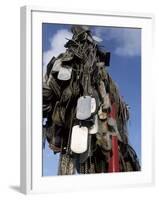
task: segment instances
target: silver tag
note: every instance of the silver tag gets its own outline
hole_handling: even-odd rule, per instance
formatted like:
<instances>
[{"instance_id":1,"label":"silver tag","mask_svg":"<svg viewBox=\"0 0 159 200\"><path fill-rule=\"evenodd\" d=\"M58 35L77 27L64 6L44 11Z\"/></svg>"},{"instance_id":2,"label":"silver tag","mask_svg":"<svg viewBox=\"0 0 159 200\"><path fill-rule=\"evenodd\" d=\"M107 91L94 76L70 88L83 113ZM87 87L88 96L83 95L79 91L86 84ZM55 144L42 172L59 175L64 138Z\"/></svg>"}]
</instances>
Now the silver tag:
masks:
<instances>
[{"instance_id":1,"label":"silver tag","mask_svg":"<svg viewBox=\"0 0 159 200\"><path fill-rule=\"evenodd\" d=\"M62 63L61 59L56 59L58 60L55 60L53 67L52 71L53 70L55 72L59 72L62 65Z\"/></svg>"},{"instance_id":2,"label":"silver tag","mask_svg":"<svg viewBox=\"0 0 159 200\"><path fill-rule=\"evenodd\" d=\"M96 99L95 98L91 98L91 113L94 113L96 110Z\"/></svg>"},{"instance_id":3,"label":"silver tag","mask_svg":"<svg viewBox=\"0 0 159 200\"><path fill-rule=\"evenodd\" d=\"M87 150L88 146L88 128L86 127L81 127L78 125L74 126L73 125L72 131L71 142L71 146L70 144L71 150L75 153L80 154L85 152Z\"/></svg>"},{"instance_id":4,"label":"silver tag","mask_svg":"<svg viewBox=\"0 0 159 200\"><path fill-rule=\"evenodd\" d=\"M92 100L91 96L82 96L78 99L77 104L77 109L76 118L80 120L84 120L89 118L91 115L91 98Z\"/></svg>"},{"instance_id":5,"label":"silver tag","mask_svg":"<svg viewBox=\"0 0 159 200\"><path fill-rule=\"evenodd\" d=\"M71 79L72 69L73 68L69 68L61 67L57 77L59 80L65 80L63 81Z\"/></svg>"}]
</instances>

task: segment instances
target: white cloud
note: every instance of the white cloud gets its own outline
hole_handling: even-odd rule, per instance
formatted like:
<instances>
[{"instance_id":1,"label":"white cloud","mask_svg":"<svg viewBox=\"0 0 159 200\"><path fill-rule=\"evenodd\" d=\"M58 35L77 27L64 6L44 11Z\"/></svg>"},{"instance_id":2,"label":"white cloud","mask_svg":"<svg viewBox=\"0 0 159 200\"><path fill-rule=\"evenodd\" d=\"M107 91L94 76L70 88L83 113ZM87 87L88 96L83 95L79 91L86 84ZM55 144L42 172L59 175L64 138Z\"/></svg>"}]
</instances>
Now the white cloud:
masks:
<instances>
[{"instance_id":1,"label":"white cloud","mask_svg":"<svg viewBox=\"0 0 159 200\"><path fill-rule=\"evenodd\" d=\"M66 38L71 39L72 37L72 33L70 32L66 29L63 29L59 30L54 34L50 40L50 48L49 50L44 52L43 55L43 71L45 74L46 68L46 67L51 58L54 56L56 57L57 56L61 53L65 52L65 50L66 50L64 46L67 41Z\"/></svg>"},{"instance_id":2,"label":"white cloud","mask_svg":"<svg viewBox=\"0 0 159 200\"><path fill-rule=\"evenodd\" d=\"M104 40L112 40L113 43L114 41L115 46L114 53L121 56L139 56L141 53L141 44L140 31L139 29L125 28L106 28L108 29L102 28L98 28L95 30L95 34L100 38L104 38Z\"/></svg>"}]
</instances>

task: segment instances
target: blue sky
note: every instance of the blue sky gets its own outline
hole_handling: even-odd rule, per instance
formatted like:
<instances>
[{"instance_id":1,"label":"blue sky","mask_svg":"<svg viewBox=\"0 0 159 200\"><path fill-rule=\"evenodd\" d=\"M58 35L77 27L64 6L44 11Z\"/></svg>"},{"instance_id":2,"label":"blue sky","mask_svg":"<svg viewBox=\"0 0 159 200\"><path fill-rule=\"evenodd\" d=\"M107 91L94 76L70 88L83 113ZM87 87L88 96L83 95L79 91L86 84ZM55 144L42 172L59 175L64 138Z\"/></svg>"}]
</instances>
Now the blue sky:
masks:
<instances>
[{"instance_id":1,"label":"blue sky","mask_svg":"<svg viewBox=\"0 0 159 200\"><path fill-rule=\"evenodd\" d=\"M128 123L129 141L132 146L135 150L139 158L141 161L141 29L128 28L108 27L102 27L92 26L90 28L94 37L99 40L102 47L104 49L111 52L111 56L110 67L108 68L108 72L116 83L120 92L120 94L126 102L130 107L130 119ZM60 53L66 51L63 45L67 42L66 38L71 38L70 25L50 24L45 23L42 27L43 59L43 72L45 72L47 63L48 63L52 56L56 56ZM58 155L54 155L49 149L46 143L46 147L43 151L43 176L50 176L57 175L57 171Z\"/></svg>"}]
</instances>

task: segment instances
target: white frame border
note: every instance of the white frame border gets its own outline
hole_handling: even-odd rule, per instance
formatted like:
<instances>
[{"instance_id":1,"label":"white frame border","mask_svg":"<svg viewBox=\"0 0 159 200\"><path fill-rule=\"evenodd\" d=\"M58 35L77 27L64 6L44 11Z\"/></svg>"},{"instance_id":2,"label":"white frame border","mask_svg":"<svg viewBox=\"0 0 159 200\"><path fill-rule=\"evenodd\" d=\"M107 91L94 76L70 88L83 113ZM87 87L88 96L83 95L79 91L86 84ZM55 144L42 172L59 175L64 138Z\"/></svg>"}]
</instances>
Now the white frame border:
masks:
<instances>
[{"instance_id":1,"label":"white frame border","mask_svg":"<svg viewBox=\"0 0 159 200\"><path fill-rule=\"evenodd\" d=\"M153 132L150 138L149 155L149 161L152 162L149 167L147 174L140 172L133 172L134 176L129 173L126 174L130 177L130 182L124 182L120 185L116 183L116 176L122 180L123 176L121 173L117 174L111 174L112 183L110 185L101 183L102 184L91 184L88 186L84 184L84 186L78 185L79 188L75 188L73 184L76 182L77 177L73 176L55 177L50 177L46 178L42 177L37 177L37 173L35 176L35 166L33 151L33 146L31 141L35 138L32 134L32 129L34 128L32 123L33 109L33 103L32 99L34 92L33 84L34 80L32 65L32 58L33 51L32 47L33 43L32 32L32 12L43 12L63 14L67 14L96 16L103 17L107 16L112 17L133 18L146 20L150 20L151 22L149 25L149 38L150 40L147 47L152 51L152 34L153 22L154 16L150 14L126 13L114 12L98 11L78 10L77 9L72 12L62 9L56 9L44 8L30 6L26 6L21 8L21 176L21 192L26 194L30 193L53 192L61 192L61 184L63 184L63 191L81 190L99 188L105 189L105 187L114 187L136 185L152 185L154 182L154 170L152 170L154 165L154 159L152 155L154 151L153 140ZM96 180L100 179L105 175L89 175L89 177L78 176L78 181L82 183L83 180L92 183L94 180L94 176L96 176ZM48 187L53 181L56 182L57 186ZM150 57L147 65L152 63L152 56L149 54ZM152 121L148 131L154 125ZM151 112L153 110L149 109L150 117L152 117ZM136 181L136 177L141 177ZM40 183L42 180L43 184ZM144 67L146 64L144 62ZM46 186L44 189L44 184ZM60 186L60 189L57 188ZM144 112L145 114L148 112Z\"/></svg>"}]
</instances>

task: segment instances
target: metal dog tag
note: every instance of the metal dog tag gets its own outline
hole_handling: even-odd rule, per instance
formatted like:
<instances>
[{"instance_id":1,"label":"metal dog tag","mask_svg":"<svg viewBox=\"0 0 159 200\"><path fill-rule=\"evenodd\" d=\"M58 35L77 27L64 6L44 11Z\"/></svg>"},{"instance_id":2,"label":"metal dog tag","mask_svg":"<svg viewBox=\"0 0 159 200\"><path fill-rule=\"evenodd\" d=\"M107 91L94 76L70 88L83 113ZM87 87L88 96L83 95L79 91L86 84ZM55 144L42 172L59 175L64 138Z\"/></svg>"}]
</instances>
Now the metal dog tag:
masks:
<instances>
[{"instance_id":1,"label":"metal dog tag","mask_svg":"<svg viewBox=\"0 0 159 200\"><path fill-rule=\"evenodd\" d=\"M71 79L72 69L73 68L69 68L61 67L58 74L57 78L60 80L62 80L66 81L70 79Z\"/></svg>"},{"instance_id":2,"label":"metal dog tag","mask_svg":"<svg viewBox=\"0 0 159 200\"><path fill-rule=\"evenodd\" d=\"M95 98L91 98L91 113L95 113L96 109L96 99Z\"/></svg>"},{"instance_id":3,"label":"metal dog tag","mask_svg":"<svg viewBox=\"0 0 159 200\"><path fill-rule=\"evenodd\" d=\"M98 131L98 115L95 115L95 122L93 126L89 129L89 134L96 134Z\"/></svg>"},{"instance_id":4,"label":"metal dog tag","mask_svg":"<svg viewBox=\"0 0 159 200\"><path fill-rule=\"evenodd\" d=\"M77 104L77 109L76 118L80 120L84 120L89 118L91 115L91 103L92 101L91 98L92 100L91 96L82 96L78 99Z\"/></svg>"},{"instance_id":5,"label":"metal dog tag","mask_svg":"<svg viewBox=\"0 0 159 200\"><path fill-rule=\"evenodd\" d=\"M61 59L56 59L58 60L55 60L53 67L52 71L53 70L55 72L59 72L62 65L62 63Z\"/></svg>"},{"instance_id":6,"label":"metal dog tag","mask_svg":"<svg viewBox=\"0 0 159 200\"><path fill-rule=\"evenodd\" d=\"M71 146L70 144L71 150L75 153L80 154L85 152L87 150L88 146L88 128L86 127L81 127L78 125L74 126L73 125L72 131L71 142Z\"/></svg>"}]
</instances>

